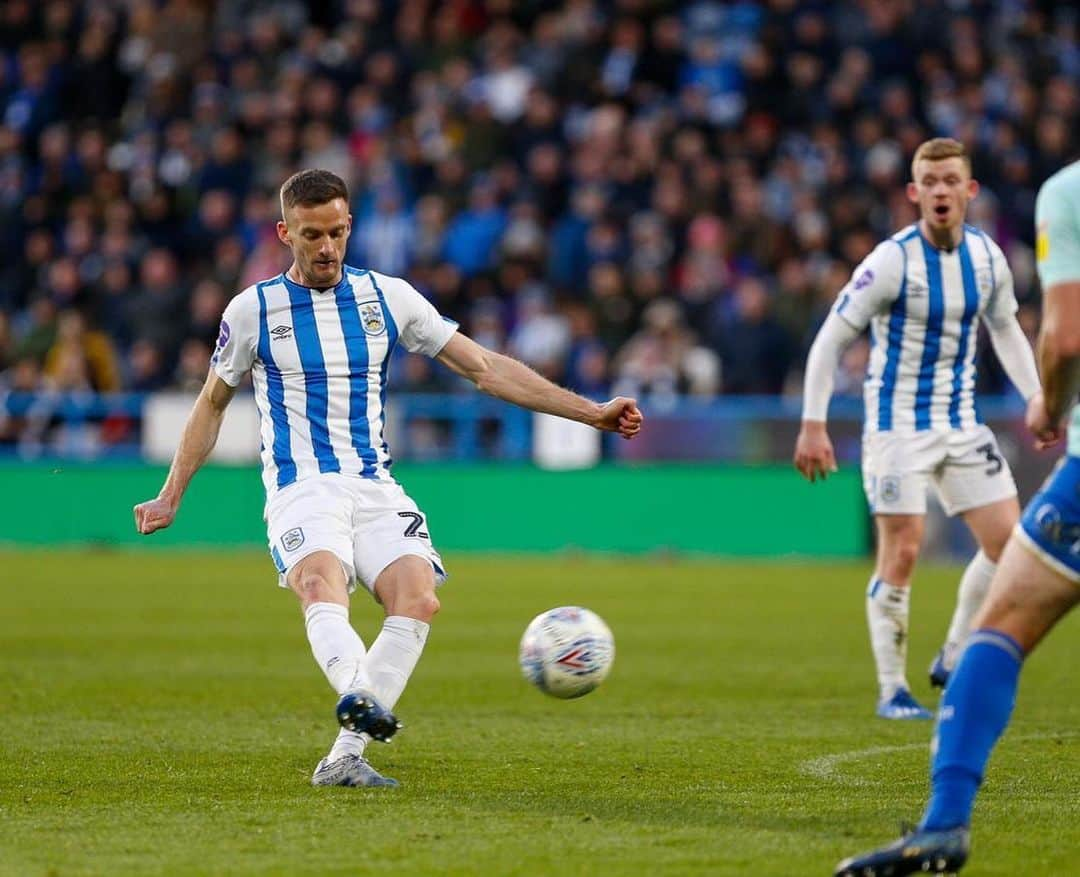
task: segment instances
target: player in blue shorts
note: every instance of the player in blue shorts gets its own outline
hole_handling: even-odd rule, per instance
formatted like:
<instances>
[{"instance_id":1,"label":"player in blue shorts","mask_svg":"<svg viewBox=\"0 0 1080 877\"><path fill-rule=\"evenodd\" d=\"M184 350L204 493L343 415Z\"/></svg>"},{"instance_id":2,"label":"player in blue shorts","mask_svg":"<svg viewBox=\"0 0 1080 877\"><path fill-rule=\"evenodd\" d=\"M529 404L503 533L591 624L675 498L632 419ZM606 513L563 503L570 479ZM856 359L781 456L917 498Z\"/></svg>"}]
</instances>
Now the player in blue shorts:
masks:
<instances>
[{"instance_id":1,"label":"player in blue shorts","mask_svg":"<svg viewBox=\"0 0 1080 877\"><path fill-rule=\"evenodd\" d=\"M1080 405L1073 406L1080 391L1080 164L1079 160L1055 174L1041 186L1036 206L1038 269L1044 293L1044 314L1038 349L1045 410L1028 416L1028 426L1042 444L1051 444L1059 438L1063 420L1072 405L1068 453L1026 509L1007 546L985 602L942 698L933 750L931 798L917 830L888 846L841 862L835 873L840 877L894 877L914 873L939 873L959 870L968 858L971 811L991 752L1010 720L1023 661L1060 619L1080 601Z\"/></svg>"},{"instance_id":2,"label":"player in blue shorts","mask_svg":"<svg viewBox=\"0 0 1080 877\"><path fill-rule=\"evenodd\" d=\"M166 481L157 497L134 507L137 530L145 535L171 525L189 482L212 450L227 406L245 375L251 374L260 420L268 541L280 585L298 595L313 656L338 696L339 735L312 775L313 785L390 786L397 782L378 773L363 757L368 740L388 740L399 727L392 711L424 649L431 620L440 607L435 590L445 577L442 559L433 545L426 517L392 476L390 451L383 437L388 364L396 346L437 359L490 395L535 410L576 420L632 439L643 420L632 398L596 403L553 384L520 362L484 348L464 335L405 280L343 264L351 223L348 189L340 178L328 171L305 170L289 178L280 189L282 219L277 225L278 238L292 251L293 263L285 272L241 291L226 307L208 378L191 412ZM367 589L386 613L381 630L368 649L349 622L349 596L358 585Z\"/></svg>"}]
</instances>

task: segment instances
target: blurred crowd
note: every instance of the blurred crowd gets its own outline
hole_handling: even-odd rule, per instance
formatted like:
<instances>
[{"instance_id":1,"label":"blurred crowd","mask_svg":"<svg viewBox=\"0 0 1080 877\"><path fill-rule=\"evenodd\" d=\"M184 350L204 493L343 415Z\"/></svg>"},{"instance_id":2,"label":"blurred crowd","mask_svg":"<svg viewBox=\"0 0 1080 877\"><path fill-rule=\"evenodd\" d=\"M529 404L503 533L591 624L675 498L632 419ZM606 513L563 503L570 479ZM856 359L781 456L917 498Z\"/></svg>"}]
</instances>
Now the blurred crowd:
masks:
<instances>
[{"instance_id":1,"label":"blurred crowd","mask_svg":"<svg viewBox=\"0 0 1080 877\"><path fill-rule=\"evenodd\" d=\"M321 166L342 175L353 191L350 264L406 277L467 333L585 394L797 394L807 345L838 289L873 244L916 218L904 194L910 157L920 140L943 134L966 142L983 188L970 217L999 241L1010 258L1029 333L1039 325L1032 252L1034 197L1039 183L1069 159L1080 117L1078 16L1069 4L966 0L665 2L661 0L323 0L4 0L0 13L0 390L150 391L201 385L223 307L242 287L287 268L289 252L276 240L277 187L295 169ZM453 378L424 359L404 357L391 372L395 387L418 391L460 389ZM845 356L836 392L858 395L868 352L860 341ZM988 361L982 390L1001 391L1001 373Z\"/></svg>"}]
</instances>

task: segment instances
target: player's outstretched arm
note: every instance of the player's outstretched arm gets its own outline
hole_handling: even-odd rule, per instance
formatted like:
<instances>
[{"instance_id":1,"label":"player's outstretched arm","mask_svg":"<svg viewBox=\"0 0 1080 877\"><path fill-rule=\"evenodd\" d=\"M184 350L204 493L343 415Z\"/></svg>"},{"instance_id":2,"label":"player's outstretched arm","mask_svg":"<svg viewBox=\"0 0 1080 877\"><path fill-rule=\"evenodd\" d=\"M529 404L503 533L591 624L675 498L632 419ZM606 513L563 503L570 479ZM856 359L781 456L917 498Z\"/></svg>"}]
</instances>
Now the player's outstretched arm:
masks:
<instances>
[{"instance_id":1,"label":"player's outstretched arm","mask_svg":"<svg viewBox=\"0 0 1080 877\"><path fill-rule=\"evenodd\" d=\"M605 403L596 403L551 382L524 364L512 358L489 350L459 332L453 335L435 358L456 373L470 380L482 391L492 396L538 412L551 414L580 422L601 430L615 432L627 439L637 436L643 422L643 416L633 398L617 397Z\"/></svg>"},{"instance_id":2,"label":"player's outstretched arm","mask_svg":"<svg viewBox=\"0 0 1080 877\"><path fill-rule=\"evenodd\" d=\"M166 480L157 497L134 506L135 525L138 532L145 535L167 527L173 522L182 497L194 475L205 461L215 445L226 408L236 391L211 370L188 418Z\"/></svg>"}]
</instances>

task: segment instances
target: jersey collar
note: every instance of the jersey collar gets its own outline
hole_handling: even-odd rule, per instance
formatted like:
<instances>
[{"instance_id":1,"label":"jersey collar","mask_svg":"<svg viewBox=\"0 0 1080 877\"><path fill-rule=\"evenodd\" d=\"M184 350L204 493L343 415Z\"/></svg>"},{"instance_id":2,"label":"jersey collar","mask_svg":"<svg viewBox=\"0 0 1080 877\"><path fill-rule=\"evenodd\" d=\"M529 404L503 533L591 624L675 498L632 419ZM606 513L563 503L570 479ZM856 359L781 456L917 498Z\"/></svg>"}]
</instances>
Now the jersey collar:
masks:
<instances>
[{"instance_id":1,"label":"jersey collar","mask_svg":"<svg viewBox=\"0 0 1080 877\"><path fill-rule=\"evenodd\" d=\"M286 272L282 272L280 276L288 289L299 292L308 293L314 295L323 295L330 292L335 292L344 288L348 283L348 269L343 263L341 280L334 287L322 288L318 288L308 287L297 283L289 278Z\"/></svg>"}]
</instances>

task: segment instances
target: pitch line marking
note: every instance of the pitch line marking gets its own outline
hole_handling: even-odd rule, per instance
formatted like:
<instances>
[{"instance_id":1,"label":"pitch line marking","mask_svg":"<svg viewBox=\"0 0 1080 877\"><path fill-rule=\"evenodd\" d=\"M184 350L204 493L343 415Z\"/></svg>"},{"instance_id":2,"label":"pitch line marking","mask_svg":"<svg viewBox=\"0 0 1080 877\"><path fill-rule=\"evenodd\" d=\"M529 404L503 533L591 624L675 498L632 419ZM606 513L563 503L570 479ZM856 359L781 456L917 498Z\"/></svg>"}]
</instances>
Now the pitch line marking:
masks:
<instances>
[{"instance_id":1,"label":"pitch line marking","mask_svg":"<svg viewBox=\"0 0 1080 877\"><path fill-rule=\"evenodd\" d=\"M838 769L841 765L881 755L885 755L915 750L929 750L930 741L923 742L870 747L845 751L817 757L801 762L798 766L800 772L805 773L827 782L857 787L868 787L877 784L874 780L857 777L844 776ZM1024 742L1057 739L1074 739L1080 736L1080 732L1070 731L1042 732L1011 736L1007 739L1018 742Z\"/></svg>"}]
</instances>

